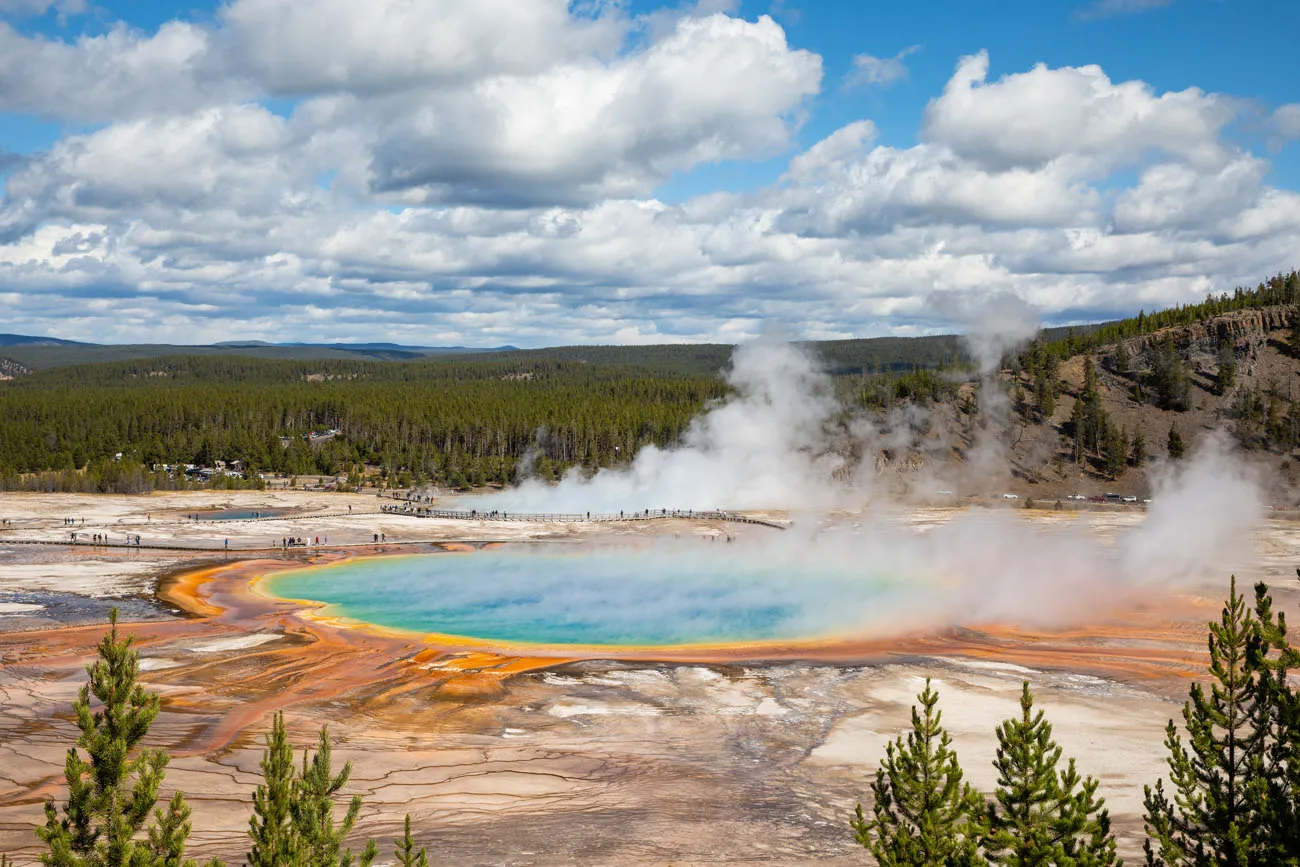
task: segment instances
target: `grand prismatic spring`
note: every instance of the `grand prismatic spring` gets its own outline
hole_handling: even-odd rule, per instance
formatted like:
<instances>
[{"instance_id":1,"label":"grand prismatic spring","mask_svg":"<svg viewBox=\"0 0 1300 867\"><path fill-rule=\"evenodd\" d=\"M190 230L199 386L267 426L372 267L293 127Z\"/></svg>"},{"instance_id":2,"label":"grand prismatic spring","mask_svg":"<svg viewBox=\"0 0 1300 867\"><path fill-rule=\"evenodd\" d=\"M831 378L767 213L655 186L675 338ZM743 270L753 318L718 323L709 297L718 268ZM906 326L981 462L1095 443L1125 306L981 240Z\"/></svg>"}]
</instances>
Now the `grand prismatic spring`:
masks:
<instances>
[{"instance_id":1,"label":"grand prismatic spring","mask_svg":"<svg viewBox=\"0 0 1300 867\"><path fill-rule=\"evenodd\" d=\"M554 546L358 559L331 565L275 573L261 584L273 596L326 603L320 614L404 631L466 637L513 646L658 646L767 643L848 636L863 628L862 606L843 603L867 595L884 603L904 592L901 583L849 565L814 564L799 571L788 563L740 556L727 545L693 543L689 551L684 544L631 547Z\"/></svg>"}]
</instances>

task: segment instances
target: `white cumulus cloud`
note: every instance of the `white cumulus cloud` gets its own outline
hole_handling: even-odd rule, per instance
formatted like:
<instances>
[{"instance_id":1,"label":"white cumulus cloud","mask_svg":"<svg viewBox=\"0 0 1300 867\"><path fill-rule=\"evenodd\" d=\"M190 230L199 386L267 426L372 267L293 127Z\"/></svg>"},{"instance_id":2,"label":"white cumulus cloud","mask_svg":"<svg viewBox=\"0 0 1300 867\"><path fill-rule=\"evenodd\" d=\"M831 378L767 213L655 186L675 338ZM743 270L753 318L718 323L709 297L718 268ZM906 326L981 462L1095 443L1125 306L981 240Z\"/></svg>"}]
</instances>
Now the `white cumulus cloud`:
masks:
<instances>
[{"instance_id":1,"label":"white cumulus cloud","mask_svg":"<svg viewBox=\"0 0 1300 867\"><path fill-rule=\"evenodd\" d=\"M927 106L923 130L926 139L949 146L959 154L993 168L1038 167L1055 160L1076 160L1097 176L1152 150L1204 165L1216 165L1226 158L1218 135L1240 110L1236 100L1194 89L1158 94L1143 81L1112 82L1099 66L1049 68L1041 63L1027 72L1008 75L994 82L988 82L989 56L982 52L962 59L943 93Z\"/></svg>"},{"instance_id":2,"label":"white cumulus cloud","mask_svg":"<svg viewBox=\"0 0 1300 867\"><path fill-rule=\"evenodd\" d=\"M22 35L0 21L0 110L82 121L101 122L159 112L190 110L209 101L254 93L247 83L211 75L206 67L210 62L208 32L189 23L167 22L152 36L118 23L103 35L81 38L72 43Z\"/></svg>"},{"instance_id":3,"label":"white cumulus cloud","mask_svg":"<svg viewBox=\"0 0 1300 867\"><path fill-rule=\"evenodd\" d=\"M221 9L221 37L231 65L249 74L272 94L309 94L339 91L380 94L404 87L456 85L501 75L541 73L560 61L615 51L623 40L626 24L618 15L591 18L573 15L567 0L423 0L373 0L364 4L346 0L235 0Z\"/></svg>"},{"instance_id":4,"label":"white cumulus cloud","mask_svg":"<svg viewBox=\"0 0 1300 867\"><path fill-rule=\"evenodd\" d=\"M859 117L791 155L778 183L663 202L654 193L662 182L700 165L786 154L821 85L822 59L793 45L772 19L743 20L709 2L640 20L615 12L587 15L552 0L517 0L511 21L499 5L382 2L364 23L353 4L320 3L317 22L281 0L235 0L208 25L170 22L151 34L114 26L105 35L68 42L28 37L0 27L0 106L96 124L67 133L44 152L6 158L0 201L0 297L8 329L99 340L370 339L475 345L740 340L779 320L797 337L833 338L952 330L950 311L1002 292L1023 299L1051 322L1187 301L1293 266L1300 239L1300 194L1270 185L1269 163L1228 135L1239 101L1194 89L1165 93L1139 81L1112 81L1099 67L1030 68L990 81L987 55L964 58L928 107L915 145L883 145L875 122ZM440 38L428 10L442 10L464 53L425 55L417 46ZM499 48L530 33L555 37L502 57ZM314 32L325 24L339 51L310 51ZM1276 110L1270 131L1282 136L1291 113ZM274 52L258 26L284 43Z\"/></svg>"}]
</instances>

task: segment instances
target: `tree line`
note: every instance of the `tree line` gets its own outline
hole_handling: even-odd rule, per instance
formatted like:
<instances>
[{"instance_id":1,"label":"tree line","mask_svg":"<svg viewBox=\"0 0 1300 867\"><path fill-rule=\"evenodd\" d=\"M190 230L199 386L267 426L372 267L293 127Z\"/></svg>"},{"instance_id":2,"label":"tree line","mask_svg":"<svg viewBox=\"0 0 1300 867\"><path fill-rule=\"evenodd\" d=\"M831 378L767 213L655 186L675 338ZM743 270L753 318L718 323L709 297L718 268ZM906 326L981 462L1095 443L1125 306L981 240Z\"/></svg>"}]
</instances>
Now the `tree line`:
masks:
<instances>
[{"instance_id":1,"label":"tree line","mask_svg":"<svg viewBox=\"0 0 1300 867\"><path fill-rule=\"evenodd\" d=\"M573 465L597 467L632 458L644 445L670 446L705 405L727 393L722 380L678 377L650 371L561 363L541 364L528 368L492 364L426 365L332 362L321 365L248 359L200 358L84 366L47 371L0 389L0 484L20 485L27 474L78 472L121 458L141 467L241 461L249 477L259 472L344 475L368 465L379 465L387 476L410 484L429 481L458 487L511 480L519 460L533 452L539 473L554 475ZM310 438L321 431L338 431L334 436Z\"/></svg>"},{"instance_id":2,"label":"tree line","mask_svg":"<svg viewBox=\"0 0 1300 867\"><path fill-rule=\"evenodd\" d=\"M1238 287L1232 293L1211 294L1202 302L1168 308L1149 314L1144 311L1135 316L1085 329L1065 329L1064 335L1056 328L1056 334L1045 341L1045 349L1063 360L1130 338L1152 333L1165 328L1202 322L1227 313L1243 310L1300 304L1300 270L1293 270L1264 280L1252 288Z\"/></svg>"}]
</instances>

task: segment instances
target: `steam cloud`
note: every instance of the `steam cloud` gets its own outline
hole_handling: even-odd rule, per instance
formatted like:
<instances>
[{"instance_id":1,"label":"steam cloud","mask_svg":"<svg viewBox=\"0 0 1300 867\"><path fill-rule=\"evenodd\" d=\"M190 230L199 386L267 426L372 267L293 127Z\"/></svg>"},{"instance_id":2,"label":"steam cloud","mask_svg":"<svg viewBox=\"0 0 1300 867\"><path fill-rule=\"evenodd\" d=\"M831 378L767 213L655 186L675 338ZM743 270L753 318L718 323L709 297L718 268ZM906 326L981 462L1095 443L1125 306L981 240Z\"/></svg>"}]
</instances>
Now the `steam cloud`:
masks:
<instances>
[{"instance_id":1,"label":"steam cloud","mask_svg":"<svg viewBox=\"0 0 1300 867\"><path fill-rule=\"evenodd\" d=\"M557 485L534 477L499 495L465 499L469 507L540 513L610 513L668 509L818 509L859 505L884 496L898 496L878 478L881 461L887 456L922 454L929 469L912 480L921 493L957 487L988 487L1006 478L1008 468L1005 435L1010 419L1010 401L991 379L1005 353L1037 332L1037 312L1013 295L1002 295L975 309L944 300L948 313L967 327L966 340L981 372L980 408L983 424L961 470L946 468L950 444L943 436L948 424L933 424L936 410L910 406L897 408L880 420L855 419L848 427L837 423L843 414L818 360L801 348L770 335L736 348L727 378L735 393L691 422L679 446L668 449L645 446L629 465L603 469L590 476L575 467Z\"/></svg>"},{"instance_id":2,"label":"steam cloud","mask_svg":"<svg viewBox=\"0 0 1300 867\"><path fill-rule=\"evenodd\" d=\"M805 516L785 533L753 528L733 544L697 538L636 540L634 554L612 561L608 551L592 552L595 562L557 571L541 568L528 553L504 551L493 564L490 587L464 581L431 597L450 607L486 606L485 630L516 622L573 626L578 635L607 633L660 637L667 643L715 638L746 618L780 609L779 637L884 636L961 625L1008 623L1029 627L1051 627L1121 610L1144 592L1221 586L1227 571L1252 568L1251 533L1263 516L1258 487L1221 440L1210 438L1194 458L1161 472L1148 516L1133 524L1134 514L1082 513L1072 521L1027 520L1016 510L979 508L943 513L874 509L852 518L841 514L823 522Z\"/></svg>"},{"instance_id":3,"label":"steam cloud","mask_svg":"<svg viewBox=\"0 0 1300 867\"><path fill-rule=\"evenodd\" d=\"M600 470L588 479L575 467L557 486L534 478L503 494L472 500L481 507L521 512L610 513L650 509L799 508L830 506L836 498L828 483L843 461L829 453L829 424L839 410L830 381L813 358L797 346L767 336L736 348L728 380L736 395L694 419L677 448L661 449L651 446L642 449L629 466Z\"/></svg>"},{"instance_id":4,"label":"steam cloud","mask_svg":"<svg viewBox=\"0 0 1300 867\"><path fill-rule=\"evenodd\" d=\"M674 557L749 559L763 571L776 567L796 587L798 617L806 618L810 634L824 634L828 627L857 631L888 622L890 628L1006 619L1045 624L1117 604L1135 589L1196 580L1251 565L1250 534L1262 519L1260 485L1223 436L1205 437L1188 461L1152 468L1152 504L1141 522L1086 512L1074 521L1033 521L1005 509L974 508L955 513L943 522L922 525L872 470L870 456L882 450L923 447L928 417L915 407L900 409L880 423L858 423L845 430L829 379L802 349L770 338L737 348L729 378L735 394L695 419L677 449L645 448L630 465L585 477L573 471L557 485L532 480L509 492L474 499L478 508L528 512L607 512L670 509L787 509L796 513L795 527L784 533L749 533L741 544L717 546L699 542L655 543L640 561L648 576L675 573ZM1007 301L1013 315L1000 315L985 331L973 323L971 345L981 369L996 370L997 360L1037 325L1029 308ZM667 598L680 583L662 582L654 597L636 608L638 617L681 618L690 600ZM849 594L840 577L850 571L881 578L891 591ZM823 525L817 510L866 504L853 523L841 516ZM583 600L566 598L563 581L541 598L562 608ZM942 461L920 483L944 485ZM751 591L757 603L768 597L771 588L754 586ZM866 455L855 467L846 454Z\"/></svg>"}]
</instances>

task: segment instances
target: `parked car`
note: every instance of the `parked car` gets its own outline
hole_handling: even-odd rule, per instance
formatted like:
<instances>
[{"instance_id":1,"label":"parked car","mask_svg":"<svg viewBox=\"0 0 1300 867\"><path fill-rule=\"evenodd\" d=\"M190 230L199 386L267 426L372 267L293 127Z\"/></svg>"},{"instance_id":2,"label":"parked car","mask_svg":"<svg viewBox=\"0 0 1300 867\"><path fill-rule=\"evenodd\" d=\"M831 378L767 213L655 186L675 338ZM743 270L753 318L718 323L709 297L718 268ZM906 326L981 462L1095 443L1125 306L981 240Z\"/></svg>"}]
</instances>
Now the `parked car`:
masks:
<instances>
[{"instance_id":1,"label":"parked car","mask_svg":"<svg viewBox=\"0 0 1300 867\"><path fill-rule=\"evenodd\" d=\"M1072 501L1084 501L1088 498L1081 494L1074 494L1072 495L1068 495L1065 499Z\"/></svg>"},{"instance_id":2,"label":"parked car","mask_svg":"<svg viewBox=\"0 0 1300 867\"><path fill-rule=\"evenodd\" d=\"M1002 495L1002 499L1009 500L1014 500L1019 499L1018 495L1011 493L1005 493Z\"/></svg>"},{"instance_id":3,"label":"parked car","mask_svg":"<svg viewBox=\"0 0 1300 867\"><path fill-rule=\"evenodd\" d=\"M1108 492L1104 496L1104 500L1107 502L1123 502L1124 498L1120 494Z\"/></svg>"},{"instance_id":4,"label":"parked car","mask_svg":"<svg viewBox=\"0 0 1300 867\"><path fill-rule=\"evenodd\" d=\"M1135 496L1123 496L1123 503L1137 503L1139 499Z\"/></svg>"}]
</instances>

